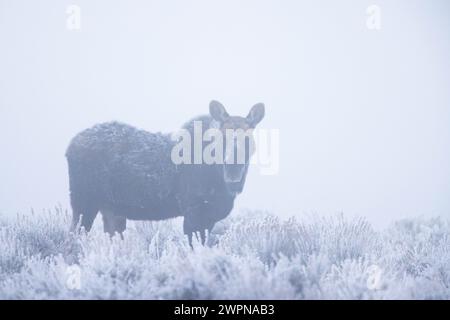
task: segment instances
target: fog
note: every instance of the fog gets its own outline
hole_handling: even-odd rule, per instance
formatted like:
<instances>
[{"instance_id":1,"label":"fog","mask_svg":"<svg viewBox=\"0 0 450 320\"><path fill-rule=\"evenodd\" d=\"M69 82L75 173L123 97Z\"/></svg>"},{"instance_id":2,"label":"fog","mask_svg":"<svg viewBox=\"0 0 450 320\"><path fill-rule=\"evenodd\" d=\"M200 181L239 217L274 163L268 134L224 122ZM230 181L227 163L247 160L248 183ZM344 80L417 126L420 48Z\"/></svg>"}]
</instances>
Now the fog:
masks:
<instances>
[{"instance_id":1,"label":"fog","mask_svg":"<svg viewBox=\"0 0 450 320\"><path fill-rule=\"evenodd\" d=\"M78 132L98 122L117 120L151 131L171 132L194 116L208 112L208 105L212 98L222 102L230 114L245 116L256 102L265 102L266 116L259 126L280 131L279 173L274 175L260 175L256 167L251 167L244 192L237 198L236 207L267 210L281 216L337 213L364 216L378 226L395 219L418 215L450 216L450 63L450 3L446 1L374 1L381 8L381 30L371 30L366 26L367 8L373 1L205 1L14 1L0 0L0 151L0 214L6 214L51 208L58 203L69 208L67 163L64 154L70 139ZM81 30L69 30L66 25L68 17L66 10L71 3L81 7Z\"/></svg>"}]
</instances>

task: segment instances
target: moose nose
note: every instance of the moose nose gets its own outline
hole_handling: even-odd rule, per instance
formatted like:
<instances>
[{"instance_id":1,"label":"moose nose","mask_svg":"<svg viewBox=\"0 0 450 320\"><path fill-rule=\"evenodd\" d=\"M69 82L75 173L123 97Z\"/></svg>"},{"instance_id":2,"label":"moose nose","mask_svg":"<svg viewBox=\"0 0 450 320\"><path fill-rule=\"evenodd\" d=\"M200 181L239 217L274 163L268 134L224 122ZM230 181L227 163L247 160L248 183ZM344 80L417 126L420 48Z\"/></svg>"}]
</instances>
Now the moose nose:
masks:
<instances>
[{"instance_id":1,"label":"moose nose","mask_svg":"<svg viewBox=\"0 0 450 320\"><path fill-rule=\"evenodd\" d=\"M229 183L233 183L240 182L242 179L243 174L245 167L244 165L238 165L234 164L232 165L225 165L224 172L224 177L225 181Z\"/></svg>"}]
</instances>

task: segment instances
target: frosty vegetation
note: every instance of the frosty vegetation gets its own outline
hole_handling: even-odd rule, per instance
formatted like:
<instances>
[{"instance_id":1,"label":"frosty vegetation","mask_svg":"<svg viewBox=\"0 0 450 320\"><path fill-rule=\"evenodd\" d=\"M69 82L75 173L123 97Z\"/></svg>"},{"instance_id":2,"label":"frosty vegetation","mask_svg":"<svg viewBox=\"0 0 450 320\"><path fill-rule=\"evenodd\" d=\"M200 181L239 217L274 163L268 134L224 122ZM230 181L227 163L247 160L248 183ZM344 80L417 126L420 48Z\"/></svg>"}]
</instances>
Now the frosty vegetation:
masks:
<instances>
[{"instance_id":1,"label":"frosty vegetation","mask_svg":"<svg viewBox=\"0 0 450 320\"><path fill-rule=\"evenodd\" d=\"M118 235L111 239L98 225L88 234L73 235L68 233L69 213L58 208L48 212L0 218L0 299L450 299L450 222L442 218L403 220L382 231L375 231L365 219L349 220L340 215L329 218L290 219L284 220L266 213L254 212L233 215L216 225L206 248L194 242L194 250L190 249L181 228L182 219L159 222L135 222L124 233L124 241ZM374 269L376 278L372 279Z\"/></svg>"}]
</instances>

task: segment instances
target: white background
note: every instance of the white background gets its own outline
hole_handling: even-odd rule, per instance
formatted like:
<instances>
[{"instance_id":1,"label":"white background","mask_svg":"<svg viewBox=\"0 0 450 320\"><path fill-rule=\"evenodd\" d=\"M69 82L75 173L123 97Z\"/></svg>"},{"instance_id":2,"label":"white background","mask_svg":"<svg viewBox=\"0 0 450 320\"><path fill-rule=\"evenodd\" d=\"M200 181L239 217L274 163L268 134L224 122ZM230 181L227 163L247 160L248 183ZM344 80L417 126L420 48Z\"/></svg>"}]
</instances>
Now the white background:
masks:
<instances>
[{"instance_id":1,"label":"white background","mask_svg":"<svg viewBox=\"0 0 450 320\"><path fill-rule=\"evenodd\" d=\"M245 190L236 203L239 208L266 209L280 215L330 214L342 211L349 215L360 215L379 225L398 218L420 215L449 215L450 209L450 64L450 3L446 1L375 1L382 11L381 31L369 31L366 26L366 9L373 1L239 1L235 0L131 1L0 1L0 213L5 214L50 208L59 202L69 208L67 167L64 154L71 137L81 130L98 122L118 120L153 131L171 132L193 116L207 112L209 100L216 99L223 103L231 114L245 116L253 104L260 101L266 103L266 117L260 126L280 129L280 173L275 176L260 176L255 168L250 172ZM70 3L81 7L81 31L69 31L66 27L66 8Z\"/></svg>"}]
</instances>

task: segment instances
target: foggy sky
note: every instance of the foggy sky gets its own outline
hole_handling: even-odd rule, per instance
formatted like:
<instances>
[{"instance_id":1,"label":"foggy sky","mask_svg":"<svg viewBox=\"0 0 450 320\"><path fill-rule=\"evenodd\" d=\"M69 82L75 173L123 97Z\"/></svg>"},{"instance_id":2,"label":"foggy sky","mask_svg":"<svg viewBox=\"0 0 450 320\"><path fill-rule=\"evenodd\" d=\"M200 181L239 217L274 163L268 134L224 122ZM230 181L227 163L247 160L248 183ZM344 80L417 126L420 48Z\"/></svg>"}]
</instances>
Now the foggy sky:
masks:
<instances>
[{"instance_id":1,"label":"foggy sky","mask_svg":"<svg viewBox=\"0 0 450 320\"><path fill-rule=\"evenodd\" d=\"M339 212L363 216L377 224L404 217L422 215L450 216L450 64L450 4L446 0L420 1L254 1L171 0L167 1L0 1L0 185L0 215L52 207L59 202L69 208L67 163L64 154L70 139L78 132L98 122L117 120L151 131L171 132L194 116L208 112L209 100L216 99L223 103L230 114L245 116L256 102L265 102L266 116L260 127L280 129L280 173L274 176L260 176L256 167L250 170L244 193L237 198L236 207L268 210L280 215L327 214ZM81 31L69 31L66 27L66 7L75 3L81 7ZM381 31L368 30L366 8L372 4L378 4L382 10Z\"/></svg>"}]
</instances>

